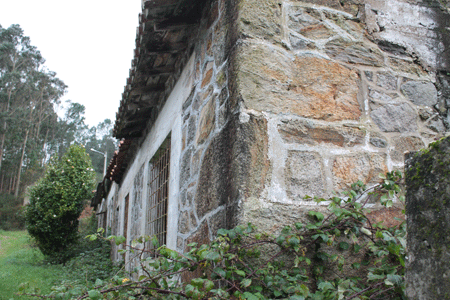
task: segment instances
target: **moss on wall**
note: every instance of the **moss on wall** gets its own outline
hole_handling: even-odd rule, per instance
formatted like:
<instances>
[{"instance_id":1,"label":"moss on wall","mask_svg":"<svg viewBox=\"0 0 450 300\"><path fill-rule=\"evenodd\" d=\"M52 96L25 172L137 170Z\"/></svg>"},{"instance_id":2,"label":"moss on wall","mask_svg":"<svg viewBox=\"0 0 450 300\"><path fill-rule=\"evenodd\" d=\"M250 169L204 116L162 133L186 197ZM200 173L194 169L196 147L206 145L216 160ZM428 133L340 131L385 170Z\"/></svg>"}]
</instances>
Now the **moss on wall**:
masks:
<instances>
[{"instance_id":1,"label":"moss on wall","mask_svg":"<svg viewBox=\"0 0 450 300\"><path fill-rule=\"evenodd\" d=\"M450 136L430 144L428 148L409 155L406 160L406 183L407 187L406 206L408 233L408 241L409 260L406 274L407 292L410 299L450 299L450 193Z\"/></svg>"}]
</instances>

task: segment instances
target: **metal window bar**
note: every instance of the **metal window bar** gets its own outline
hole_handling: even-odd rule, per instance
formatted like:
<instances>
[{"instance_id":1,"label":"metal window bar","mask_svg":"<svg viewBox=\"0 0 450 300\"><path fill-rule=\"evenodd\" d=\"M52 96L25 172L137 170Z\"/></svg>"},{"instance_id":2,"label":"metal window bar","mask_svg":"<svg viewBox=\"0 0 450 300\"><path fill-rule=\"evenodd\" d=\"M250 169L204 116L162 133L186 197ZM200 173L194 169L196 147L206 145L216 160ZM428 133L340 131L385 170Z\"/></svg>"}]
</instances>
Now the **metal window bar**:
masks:
<instances>
[{"instance_id":1,"label":"metal window bar","mask_svg":"<svg viewBox=\"0 0 450 300\"><path fill-rule=\"evenodd\" d=\"M167 213L168 199L169 177L170 153L170 138L167 138L166 140L154 156L150 162L150 173L148 186L149 188L149 192L147 221L148 231L150 236L156 236L160 246L166 244L167 226ZM150 240L148 248L154 249L153 243Z\"/></svg>"}]
</instances>

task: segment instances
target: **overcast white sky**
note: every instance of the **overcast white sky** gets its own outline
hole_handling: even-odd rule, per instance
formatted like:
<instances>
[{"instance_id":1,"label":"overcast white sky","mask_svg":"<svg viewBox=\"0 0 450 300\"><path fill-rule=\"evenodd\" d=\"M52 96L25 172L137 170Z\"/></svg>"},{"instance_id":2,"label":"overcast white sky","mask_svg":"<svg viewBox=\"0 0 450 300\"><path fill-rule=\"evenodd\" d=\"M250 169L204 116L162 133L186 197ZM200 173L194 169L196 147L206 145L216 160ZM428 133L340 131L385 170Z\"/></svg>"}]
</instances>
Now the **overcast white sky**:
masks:
<instances>
[{"instance_id":1,"label":"overcast white sky","mask_svg":"<svg viewBox=\"0 0 450 300\"><path fill-rule=\"evenodd\" d=\"M13 24L19 24L24 31L25 35L30 37L32 45L36 46L46 60L46 65L49 70L56 72L58 77L68 85L68 92L63 98L63 102L68 99L86 106L86 122L92 127L107 118L114 120L124 88L133 56L138 19L138 15L141 11L141 0L13 0L0 0L0 24L5 28Z\"/></svg>"}]
</instances>

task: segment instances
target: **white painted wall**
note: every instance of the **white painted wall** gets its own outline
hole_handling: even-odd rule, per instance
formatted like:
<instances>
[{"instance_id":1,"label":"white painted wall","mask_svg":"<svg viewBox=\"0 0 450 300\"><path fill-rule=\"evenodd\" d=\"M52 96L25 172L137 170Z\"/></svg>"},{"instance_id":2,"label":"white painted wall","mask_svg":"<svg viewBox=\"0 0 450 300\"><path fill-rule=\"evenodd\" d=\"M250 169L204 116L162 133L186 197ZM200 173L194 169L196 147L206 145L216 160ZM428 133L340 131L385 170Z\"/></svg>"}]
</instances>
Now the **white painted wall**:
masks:
<instances>
[{"instance_id":1,"label":"white painted wall","mask_svg":"<svg viewBox=\"0 0 450 300\"><path fill-rule=\"evenodd\" d=\"M118 190L119 221L118 228L118 233L123 235L124 226L125 198L129 193L128 224L127 243L130 243L131 217L131 206L133 202L133 185L134 179L142 165L144 165L144 189L142 193L143 203L143 210L147 212L146 206L147 204L148 190L147 186L149 174L149 162L167 136L171 133L171 144L169 186L168 215L167 242L167 246L172 249L176 248L177 239L179 188L180 168L180 164L182 148L182 105L189 96L194 84L194 54L190 58L179 79L153 125L149 133L145 138L133 161L130 165L124 177L120 186L114 182L105 201L109 203L113 201L116 190ZM143 221L140 225L142 235L146 235L145 229L146 214L143 214ZM111 211L108 211L108 223L111 224L113 216Z\"/></svg>"}]
</instances>

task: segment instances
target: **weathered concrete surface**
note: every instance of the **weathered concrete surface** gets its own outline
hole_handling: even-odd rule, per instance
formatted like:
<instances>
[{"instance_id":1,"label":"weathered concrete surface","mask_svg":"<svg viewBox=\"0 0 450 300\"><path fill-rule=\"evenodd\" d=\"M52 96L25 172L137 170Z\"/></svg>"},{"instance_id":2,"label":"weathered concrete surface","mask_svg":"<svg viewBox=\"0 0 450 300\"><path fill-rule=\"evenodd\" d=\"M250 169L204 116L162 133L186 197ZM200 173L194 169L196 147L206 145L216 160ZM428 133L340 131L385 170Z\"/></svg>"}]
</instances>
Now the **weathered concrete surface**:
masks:
<instances>
[{"instance_id":1,"label":"weathered concrete surface","mask_svg":"<svg viewBox=\"0 0 450 300\"><path fill-rule=\"evenodd\" d=\"M450 136L430 145L427 149L408 155L406 162L406 179L407 191L406 200L408 260L406 271L406 283L408 299L450 299Z\"/></svg>"}]
</instances>

